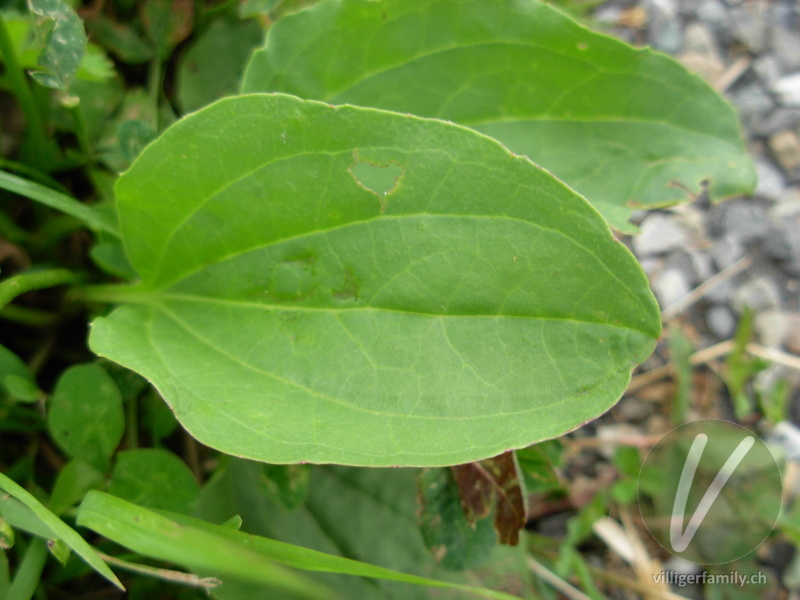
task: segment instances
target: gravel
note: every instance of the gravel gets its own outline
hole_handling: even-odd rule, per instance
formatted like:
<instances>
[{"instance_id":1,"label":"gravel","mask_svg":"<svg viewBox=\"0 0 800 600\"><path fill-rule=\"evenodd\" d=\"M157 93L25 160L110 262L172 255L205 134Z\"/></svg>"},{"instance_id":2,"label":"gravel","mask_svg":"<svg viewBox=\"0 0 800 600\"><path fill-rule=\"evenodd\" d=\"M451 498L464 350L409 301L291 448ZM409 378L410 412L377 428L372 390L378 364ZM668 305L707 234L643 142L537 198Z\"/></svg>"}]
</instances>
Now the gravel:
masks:
<instances>
[{"instance_id":1,"label":"gravel","mask_svg":"<svg viewBox=\"0 0 800 600\"><path fill-rule=\"evenodd\" d=\"M732 338L744 309L753 310L755 341L783 352L800 354L800 2L793 0L609 0L593 14L609 29L625 40L644 43L671 54L727 97L739 114L745 141L756 165L758 181L753 198L733 198L714 206L701 202L637 215L640 233L628 240L640 262L663 309L746 256L752 260L742 273L725 277L676 318L693 330L695 347L701 348ZM800 414L800 372L782 368L775 372L791 374L792 414ZM647 15L642 29L622 23L637 9ZM732 66L744 66L734 77Z\"/></svg>"},{"instance_id":2,"label":"gravel","mask_svg":"<svg viewBox=\"0 0 800 600\"><path fill-rule=\"evenodd\" d=\"M594 19L604 22L604 28L628 42L648 44L673 56L725 95L738 111L745 141L755 163L758 181L753 198L733 198L714 206L699 201L687 206L636 214L641 233L626 240L644 268L662 310L746 257L751 260L735 275L727 274L675 319L697 350L733 339L745 309L753 311L753 342L800 359L800 0L610 0L595 10ZM800 407L800 372L775 363L759 373L754 388L767 398L780 384L789 384L788 420L776 425L795 431L798 447L796 462L800 462ZM623 421L635 408L639 411L631 421L644 431L653 431L653 424L664 415L646 413L674 392L653 385L648 397L643 390L622 402L613 415ZM734 418L729 400L719 400L727 392L718 378L709 377L719 389L708 391L699 386L691 403L707 403L688 413L691 419L704 416L712 402L721 418ZM775 568L775 578L786 584L791 578L784 561L792 548L778 552L774 543L768 547L777 552L758 567ZM622 24L633 10L643 11L648 19L642 28ZM655 353L644 370L656 369L669 355ZM677 571L696 568L672 559L664 568ZM703 597L700 589L674 589L687 597ZM800 583L800 558L793 572Z\"/></svg>"}]
</instances>

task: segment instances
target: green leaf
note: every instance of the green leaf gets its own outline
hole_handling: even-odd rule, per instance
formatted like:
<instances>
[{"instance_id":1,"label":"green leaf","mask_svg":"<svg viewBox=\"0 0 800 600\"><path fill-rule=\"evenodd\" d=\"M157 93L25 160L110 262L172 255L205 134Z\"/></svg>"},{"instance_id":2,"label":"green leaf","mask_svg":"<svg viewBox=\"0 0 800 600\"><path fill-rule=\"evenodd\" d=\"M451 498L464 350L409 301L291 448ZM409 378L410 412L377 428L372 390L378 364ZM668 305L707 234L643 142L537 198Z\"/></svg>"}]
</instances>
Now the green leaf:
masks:
<instances>
[{"instance_id":1,"label":"green leaf","mask_svg":"<svg viewBox=\"0 0 800 600\"><path fill-rule=\"evenodd\" d=\"M190 0L149 0L141 5L141 16L146 33L156 48L158 58L163 61L169 57L175 47L187 37L191 32L193 25L194 3Z\"/></svg>"},{"instance_id":2,"label":"green leaf","mask_svg":"<svg viewBox=\"0 0 800 600\"><path fill-rule=\"evenodd\" d=\"M3 493L0 497L0 514L11 527L24 531L45 539L52 539L54 535L50 528L32 511L24 504L19 500Z\"/></svg>"},{"instance_id":3,"label":"green leaf","mask_svg":"<svg viewBox=\"0 0 800 600\"><path fill-rule=\"evenodd\" d=\"M229 540L220 533L233 530L221 527L218 532L209 532L197 527L182 525L156 513L99 491L90 491L80 506L77 521L79 525L86 527L140 554L181 565L191 569L213 572L217 577L229 577L257 582L298 594L306 598L337 598L333 591L302 577L264 557L244 543Z\"/></svg>"},{"instance_id":4,"label":"green leaf","mask_svg":"<svg viewBox=\"0 0 800 600\"><path fill-rule=\"evenodd\" d=\"M72 457L82 459L101 471L107 471L110 458L122 438L124 431L124 416L120 391L111 377L100 367L94 364L72 366L59 379L49 403L47 423L51 436L61 449Z\"/></svg>"},{"instance_id":5,"label":"green leaf","mask_svg":"<svg viewBox=\"0 0 800 600\"><path fill-rule=\"evenodd\" d=\"M57 515L61 514L84 497L87 490L99 488L104 482L104 475L88 463L79 459L74 459L65 465L58 475L52 493L50 501L50 509Z\"/></svg>"},{"instance_id":6,"label":"green leaf","mask_svg":"<svg viewBox=\"0 0 800 600\"><path fill-rule=\"evenodd\" d=\"M81 65L88 41L81 19L69 5L61 0L28 0L29 9L35 17L37 34L44 39L42 52L37 63L46 70L42 72L38 71L30 74L36 81L45 86L62 90L68 89L71 81Z\"/></svg>"},{"instance_id":7,"label":"green leaf","mask_svg":"<svg viewBox=\"0 0 800 600\"><path fill-rule=\"evenodd\" d=\"M154 384L184 426L203 443L232 454L273 463L330 462L359 465L443 465L473 461L558 435L607 410L626 388L632 367L650 353L660 330L658 308L639 265L588 203L545 171L474 131L444 122L356 107L335 107L282 95L254 95L225 99L179 122L143 152L117 185L118 210L126 251L142 282L132 287L101 287L88 295L129 304L94 322L89 343L94 351L140 373ZM380 196L359 184L350 169L359 162L401 165L404 173L391 194Z\"/></svg>"},{"instance_id":8,"label":"green leaf","mask_svg":"<svg viewBox=\"0 0 800 600\"><path fill-rule=\"evenodd\" d=\"M4 474L0 473L0 488L23 504L41 521L42 526L46 527L52 534L48 539L61 539L90 566L97 572L120 589L125 589L110 569L100 558L92 547L74 530L68 526L39 502L35 497Z\"/></svg>"},{"instance_id":9,"label":"green leaf","mask_svg":"<svg viewBox=\"0 0 800 600\"><path fill-rule=\"evenodd\" d=\"M489 555L497 542L497 536L492 525L492 519L484 517L469 522L462 507L458 486L450 469L436 468L424 470L419 476L418 483L421 503L420 520L420 529L424 540L436 559L443 567L456 570L462 570L480 565Z\"/></svg>"},{"instance_id":10,"label":"green leaf","mask_svg":"<svg viewBox=\"0 0 800 600\"><path fill-rule=\"evenodd\" d=\"M36 384L25 377L13 374L7 375L3 381L6 389L11 397L23 402L36 402L42 397L42 393Z\"/></svg>"},{"instance_id":11,"label":"green leaf","mask_svg":"<svg viewBox=\"0 0 800 600\"><path fill-rule=\"evenodd\" d=\"M212 22L206 32L190 46L180 60L177 75L177 100L183 112L191 112L203 107L224 96L231 95L237 91L246 65L251 53L263 40L264 32L257 22L253 20L243 21L231 19L219 19Z\"/></svg>"},{"instance_id":12,"label":"green leaf","mask_svg":"<svg viewBox=\"0 0 800 600\"><path fill-rule=\"evenodd\" d=\"M103 47L117 55L123 62L133 64L143 63L153 58L156 50L133 25L125 25L112 20L100 13L88 17L85 22L87 28L97 42Z\"/></svg>"},{"instance_id":13,"label":"green leaf","mask_svg":"<svg viewBox=\"0 0 800 600\"><path fill-rule=\"evenodd\" d=\"M641 469L641 455L637 448L629 446L618 446L615 451L613 457L613 463L621 473L630 477L637 477Z\"/></svg>"},{"instance_id":14,"label":"green leaf","mask_svg":"<svg viewBox=\"0 0 800 600\"><path fill-rule=\"evenodd\" d=\"M115 78L116 74L113 61L107 55L103 48L94 44L90 43L86 45L86 51L77 74L78 79L94 82L101 82Z\"/></svg>"},{"instance_id":15,"label":"green leaf","mask_svg":"<svg viewBox=\"0 0 800 600\"><path fill-rule=\"evenodd\" d=\"M87 139L94 144L115 113L119 108L124 96L124 88L121 79L115 77L102 80L76 80L70 88L69 95L79 98L79 102L74 109L69 110L62 105L58 106L53 116L56 126L63 130L74 131L76 126L74 111L79 111L85 123Z\"/></svg>"},{"instance_id":16,"label":"green leaf","mask_svg":"<svg viewBox=\"0 0 800 600\"><path fill-rule=\"evenodd\" d=\"M48 542L47 546L50 553L62 566L65 566L70 557L71 552L69 548L62 540L56 539Z\"/></svg>"},{"instance_id":17,"label":"green leaf","mask_svg":"<svg viewBox=\"0 0 800 600\"><path fill-rule=\"evenodd\" d=\"M346 2L325 0L312 8L283 18L270 29L266 47L255 54L245 75L244 92L278 91L337 104L367 106L453 121L476 129L501 141L513 152L525 155L552 172L590 200L616 229L633 231L628 219L635 207L659 207L687 200L687 193L672 180L699 194L702 180L710 180L710 193L715 200L753 191L755 170L743 144L736 115L730 105L698 77L691 75L671 58L647 49L635 49L610 37L590 31L548 5L535 1L487 0L445 1L417 0L357 0Z\"/></svg>"},{"instance_id":18,"label":"green leaf","mask_svg":"<svg viewBox=\"0 0 800 600\"><path fill-rule=\"evenodd\" d=\"M29 400L28 396L20 398L19 393L26 390L30 391L35 389L37 392L35 400L39 398L38 386L34 377L27 365L14 353L0 344L0 401L9 397L24 400Z\"/></svg>"},{"instance_id":19,"label":"green leaf","mask_svg":"<svg viewBox=\"0 0 800 600\"><path fill-rule=\"evenodd\" d=\"M307 499L309 488L309 466L297 464L285 465L274 465L264 464L263 471L265 484L270 493L285 507L290 509L301 505Z\"/></svg>"},{"instance_id":20,"label":"green leaf","mask_svg":"<svg viewBox=\"0 0 800 600\"><path fill-rule=\"evenodd\" d=\"M238 513L242 515L244 529L259 536L247 536L234 530L220 533L232 539L249 539L248 544L266 555L291 567L319 571L314 577L338 590L347 597L362 600L415 600L444 597L466 598L465 594L450 596L440 589L427 593L407 583L460 589L480 594L480 590L463 587L466 582L488 588L482 595L498 598L509 598L500 589L526 589L524 548L498 548L479 571L458 573L444 569L436 564L421 536L417 523L416 469L354 469L319 466L313 468L308 500L304 505L290 511L271 501L259 490L260 464L234 459L227 469L203 491L198 513L205 518L220 521ZM223 529L209 524L197 523L200 527ZM185 517L174 517L187 523ZM365 582L361 577L374 578Z\"/></svg>"},{"instance_id":21,"label":"green leaf","mask_svg":"<svg viewBox=\"0 0 800 600\"><path fill-rule=\"evenodd\" d=\"M15 542L15 536L13 528L11 526L4 518L0 517L0 551L4 551L13 547Z\"/></svg>"},{"instance_id":22,"label":"green leaf","mask_svg":"<svg viewBox=\"0 0 800 600\"><path fill-rule=\"evenodd\" d=\"M517 460L528 494L539 494L559 491L564 491L564 487L556 471L554 462L560 458L563 448L558 440L552 440L526 448L517 451Z\"/></svg>"},{"instance_id":23,"label":"green leaf","mask_svg":"<svg viewBox=\"0 0 800 600\"><path fill-rule=\"evenodd\" d=\"M109 493L144 507L166 510L181 513L189 513L196 502L199 491L199 486L193 474L183 461L171 452L158 449L135 449L121 452L118 456L112 475Z\"/></svg>"}]
</instances>

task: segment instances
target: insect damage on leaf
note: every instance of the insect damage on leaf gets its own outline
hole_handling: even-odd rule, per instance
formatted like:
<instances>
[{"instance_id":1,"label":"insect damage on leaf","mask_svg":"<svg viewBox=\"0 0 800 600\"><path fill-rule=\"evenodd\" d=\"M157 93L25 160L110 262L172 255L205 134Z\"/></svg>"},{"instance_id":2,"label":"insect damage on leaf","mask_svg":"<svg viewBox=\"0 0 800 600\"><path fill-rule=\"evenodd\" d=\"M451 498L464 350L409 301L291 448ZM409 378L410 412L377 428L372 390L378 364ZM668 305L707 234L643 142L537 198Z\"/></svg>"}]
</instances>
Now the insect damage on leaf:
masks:
<instances>
[{"instance_id":1,"label":"insect damage on leaf","mask_svg":"<svg viewBox=\"0 0 800 600\"><path fill-rule=\"evenodd\" d=\"M494 524L501 544L516 545L519 540L519 530L524 526L526 518L526 510L521 482L514 452L510 451L493 458L467 464L453 466L452 470L460 491L462 506L468 519L473 522L489 515L494 504L495 510Z\"/></svg>"},{"instance_id":2,"label":"insect damage on leaf","mask_svg":"<svg viewBox=\"0 0 800 600\"><path fill-rule=\"evenodd\" d=\"M382 214L386 209L386 197L396 190L404 173L404 168L394 161L387 164L378 164L361 158L357 149L354 153L354 163L349 171L356 183L377 196L380 203Z\"/></svg>"}]
</instances>

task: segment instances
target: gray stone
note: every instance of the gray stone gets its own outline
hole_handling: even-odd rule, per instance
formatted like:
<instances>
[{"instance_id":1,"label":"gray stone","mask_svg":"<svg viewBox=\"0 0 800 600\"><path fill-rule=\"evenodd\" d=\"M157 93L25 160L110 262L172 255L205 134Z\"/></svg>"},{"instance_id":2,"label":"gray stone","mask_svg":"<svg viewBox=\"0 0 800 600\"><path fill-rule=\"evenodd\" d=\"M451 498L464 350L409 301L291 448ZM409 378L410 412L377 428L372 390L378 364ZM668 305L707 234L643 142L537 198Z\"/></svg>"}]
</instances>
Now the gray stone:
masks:
<instances>
[{"instance_id":1,"label":"gray stone","mask_svg":"<svg viewBox=\"0 0 800 600\"><path fill-rule=\"evenodd\" d=\"M731 31L735 38L755 53L760 53L766 45L767 33L766 2L751 2L730 8L731 25Z\"/></svg>"},{"instance_id":2,"label":"gray stone","mask_svg":"<svg viewBox=\"0 0 800 600\"><path fill-rule=\"evenodd\" d=\"M771 36L770 37L772 48L785 72L800 70L800 34L783 26L779 25L772 28Z\"/></svg>"},{"instance_id":3,"label":"gray stone","mask_svg":"<svg viewBox=\"0 0 800 600\"><path fill-rule=\"evenodd\" d=\"M736 237L728 235L721 238L715 241L711 249L711 255L720 271L730 266L745 255L746 249L742 243Z\"/></svg>"},{"instance_id":4,"label":"gray stone","mask_svg":"<svg viewBox=\"0 0 800 600\"><path fill-rule=\"evenodd\" d=\"M800 106L800 72L794 72L780 78L770 89L778 96L780 102L785 106Z\"/></svg>"},{"instance_id":5,"label":"gray stone","mask_svg":"<svg viewBox=\"0 0 800 600\"><path fill-rule=\"evenodd\" d=\"M762 156L757 158L755 162L756 171L758 179L756 188L755 195L766 200L775 200L780 197L786 187L786 179L780 169L769 160Z\"/></svg>"},{"instance_id":6,"label":"gray stone","mask_svg":"<svg viewBox=\"0 0 800 600\"><path fill-rule=\"evenodd\" d=\"M800 313L792 312L787 315L788 320L786 338L785 342L787 350L795 354L800 353Z\"/></svg>"},{"instance_id":7,"label":"gray stone","mask_svg":"<svg viewBox=\"0 0 800 600\"><path fill-rule=\"evenodd\" d=\"M713 259L709 252L690 249L687 253L690 259L695 276L694 283L699 284L707 280L714 275L715 272Z\"/></svg>"},{"instance_id":8,"label":"gray stone","mask_svg":"<svg viewBox=\"0 0 800 600\"><path fill-rule=\"evenodd\" d=\"M785 189L781 195L773 205L768 210L769 219L774 223L784 223L786 219L795 218L800 214L800 187L793 186Z\"/></svg>"},{"instance_id":9,"label":"gray stone","mask_svg":"<svg viewBox=\"0 0 800 600\"><path fill-rule=\"evenodd\" d=\"M725 64L720 53L718 45L710 27L700 22L695 22L688 25L685 29L683 47L678 59L687 69L700 75L707 81L713 84L725 70Z\"/></svg>"},{"instance_id":10,"label":"gray stone","mask_svg":"<svg viewBox=\"0 0 800 600\"><path fill-rule=\"evenodd\" d=\"M737 321L733 311L727 306L723 304L717 304L708 309L705 318L709 332L717 338L723 340L731 338L735 333Z\"/></svg>"},{"instance_id":11,"label":"gray stone","mask_svg":"<svg viewBox=\"0 0 800 600\"><path fill-rule=\"evenodd\" d=\"M719 46L713 33L709 27L701 22L695 22L687 25L684 34L683 52L688 52L713 55L721 60Z\"/></svg>"},{"instance_id":12,"label":"gray stone","mask_svg":"<svg viewBox=\"0 0 800 600\"><path fill-rule=\"evenodd\" d=\"M755 82L742 86L730 94L730 99L739 110L741 121L746 128L752 130L757 130L762 120L772 111L775 106L773 99L765 90L759 82Z\"/></svg>"},{"instance_id":13,"label":"gray stone","mask_svg":"<svg viewBox=\"0 0 800 600\"><path fill-rule=\"evenodd\" d=\"M786 261L791 262L800 256L800 225L796 219L788 218L781 222L772 222L769 233L763 246L764 252L770 257L780 261Z\"/></svg>"},{"instance_id":14,"label":"gray stone","mask_svg":"<svg viewBox=\"0 0 800 600\"><path fill-rule=\"evenodd\" d=\"M741 313L747 307L756 312L782 308L783 301L780 286L771 278L767 276L758 276L744 283L734 294L733 303L734 307Z\"/></svg>"},{"instance_id":15,"label":"gray stone","mask_svg":"<svg viewBox=\"0 0 800 600\"><path fill-rule=\"evenodd\" d=\"M788 129L774 133L768 140L768 145L773 156L780 167L787 173L791 173L800 167L800 137L792 130Z\"/></svg>"},{"instance_id":16,"label":"gray stone","mask_svg":"<svg viewBox=\"0 0 800 600\"><path fill-rule=\"evenodd\" d=\"M700 2L696 2L694 8L695 14L699 20L707 24L716 29L720 29L727 28L729 19L729 15L727 7L719 0L701 0Z\"/></svg>"},{"instance_id":17,"label":"gray stone","mask_svg":"<svg viewBox=\"0 0 800 600\"><path fill-rule=\"evenodd\" d=\"M692 259L688 252L684 251L680 251L669 254L665 262L663 269L664 271L675 270L679 270L684 276L689 285L696 283L698 276L693 264Z\"/></svg>"},{"instance_id":18,"label":"gray stone","mask_svg":"<svg viewBox=\"0 0 800 600\"><path fill-rule=\"evenodd\" d=\"M676 216L657 213L653 213L643 221L640 232L633 240L634 250L637 256L644 256L661 254L684 247L689 242L689 235L685 228Z\"/></svg>"},{"instance_id":19,"label":"gray stone","mask_svg":"<svg viewBox=\"0 0 800 600\"><path fill-rule=\"evenodd\" d=\"M755 59L752 64L753 69L766 89L771 89L774 84L780 79L784 71L781 66L780 62L775 54L770 53L762 55Z\"/></svg>"},{"instance_id":20,"label":"gray stone","mask_svg":"<svg viewBox=\"0 0 800 600\"><path fill-rule=\"evenodd\" d=\"M794 128L800 125L800 108L783 107L779 107L759 122L755 131L758 135L765 137L769 136L779 131Z\"/></svg>"},{"instance_id":21,"label":"gray stone","mask_svg":"<svg viewBox=\"0 0 800 600\"><path fill-rule=\"evenodd\" d=\"M742 243L746 245L758 242L766 235L769 229L769 221L767 217L766 209L762 204L749 201L731 201L726 204L722 222L723 231L728 235L737 239Z\"/></svg>"},{"instance_id":22,"label":"gray stone","mask_svg":"<svg viewBox=\"0 0 800 600\"><path fill-rule=\"evenodd\" d=\"M800 214L795 213L778 220L773 220L771 225L769 234L764 243L762 249L767 256L782 262L781 266L786 273L795 276L800 276Z\"/></svg>"},{"instance_id":23,"label":"gray stone","mask_svg":"<svg viewBox=\"0 0 800 600\"><path fill-rule=\"evenodd\" d=\"M729 279L716 285L705 294L705 299L711 303L725 304L730 303L735 293L737 288L735 283Z\"/></svg>"},{"instance_id":24,"label":"gray stone","mask_svg":"<svg viewBox=\"0 0 800 600\"><path fill-rule=\"evenodd\" d=\"M689 280L685 273L680 269L666 269L660 274L652 285L653 290L663 311L685 296L691 291Z\"/></svg>"},{"instance_id":25,"label":"gray stone","mask_svg":"<svg viewBox=\"0 0 800 600\"><path fill-rule=\"evenodd\" d=\"M783 311L779 310L767 310L759 313L755 316L754 325L754 329L760 343L765 346L774 347L780 347L785 341L789 323L789 315Z\"/></svg>"},{"instance_id":26,"label":"gray stone","mask_svg":"<svg viewBox=\"0 0 800 600\"><path fill-rule=\"evenodd\" d=\"M662 258L654 256L650 256L648 257L644 257L639 260L640 265L649 278L652 278L657 273L663 269L664 261Z\"/></svg>"},{"instance_id":27,"label":"gray stone","mask_svg":"<svg viewBox=\"0 0 800 600\"><path fill-rule=\"evenodd\" d=\"M679 52L683 43L683 29L675 6L671 0L645 0L645 5L648 15L648 25L647 29L648 41L652 47L660 51L673 55Z\"/></svg>"},{"instance_id":28,"label":"gray stone","mask_svg":"<svg viewBox=\"0 0 800 600\"><path fill-rule=\"evenodd\" d=\"M791 30L800 26L800 5L798 5L797 0L773 0L771 8L771 19L773 23L787 28Z\"/></svg>"},{"instance_id":29,"label":"gray stone","mask_svg":"<svg viewBox=\"0 0 800 600\"><path fill-rule=\"evenodd\" d=\"M611 4L605 4L597 8L592 15L592 19L600 23L606 23L615 24L619 22L622 16L624 11L623 7Z\"/></svg>"}]
</instances>

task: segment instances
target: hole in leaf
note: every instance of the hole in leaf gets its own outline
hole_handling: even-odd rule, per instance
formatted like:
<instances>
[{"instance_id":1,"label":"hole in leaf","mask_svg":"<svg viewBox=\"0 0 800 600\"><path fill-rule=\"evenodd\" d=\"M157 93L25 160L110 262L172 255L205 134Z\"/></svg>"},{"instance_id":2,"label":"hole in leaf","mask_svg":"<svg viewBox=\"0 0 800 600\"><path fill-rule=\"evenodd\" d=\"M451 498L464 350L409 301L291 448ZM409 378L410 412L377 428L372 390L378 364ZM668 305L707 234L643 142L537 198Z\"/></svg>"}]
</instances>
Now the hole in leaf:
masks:
<instances>
[{"instance_id":1,"label":"hole in leaf","mask_svg":"<svg viewBox=\"0 0 800 600\"><path fill-rule=\"evenodd\" d=\"M362 187L375 194L379 198L381 207L381 212L385 212L385 197L392 193L397 186L400 179L404 173L404 169L398 164L394 162L384 165L375 164L361 159L356 151L354 155L356 163L349 170L356 182Z\"/></svg>"}]
</instances>

